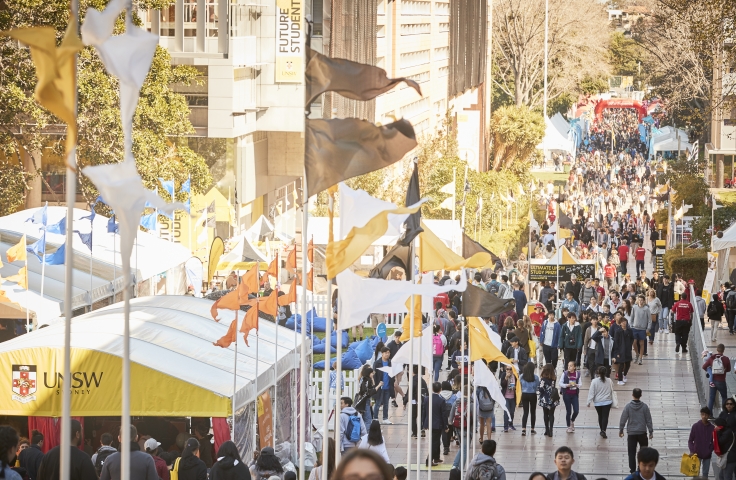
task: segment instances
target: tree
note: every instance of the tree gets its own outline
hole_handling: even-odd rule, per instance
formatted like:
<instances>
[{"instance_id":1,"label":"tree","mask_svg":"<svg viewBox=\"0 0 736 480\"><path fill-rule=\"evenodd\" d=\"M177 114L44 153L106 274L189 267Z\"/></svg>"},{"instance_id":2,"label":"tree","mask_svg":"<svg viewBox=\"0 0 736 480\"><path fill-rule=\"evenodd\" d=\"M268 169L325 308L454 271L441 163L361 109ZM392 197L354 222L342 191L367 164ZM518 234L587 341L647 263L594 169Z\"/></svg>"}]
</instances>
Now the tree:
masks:
<instances>
[{"instance_id":1,"label":"tree","mask_svg":"<svg viewBox=\"0 0 736 480\"><path fill-rule=\"evenodd\" d=\"M189 111L185 98L172 89L172 85L196 81L198 72L190 66L171 66L169 52L159 47L156 52L151 70L141 91L141 96L134 120L134 153L139 171L147 188L156 188L159 177L176 180L177 187L191 175L193 193L201 193L211 184L212 180L203 158L188 148L184 136L194 131L189 120ZM0 168L0 185L13 185L14 189L0 189L0 215L6 215L21 206L30 176L41 172L41 151L46 149L62 156L65 132L60 121L38 106L32 97L36 82L35 70L28 49L7 37L0 37L0 139L6 163L14 168ZM106 73L100 59L91 47L87 47L78 56L78 162L80 167L122 161L123 139L120 118L117 80ZM0 0L0 30L32 26L50 26L56 29L59 39L66 28L69 14L68 0ZM83 176L81 192L89 202L98 196L95 187ZM105 0L81 1L80 12L84 12L88 6L103 10ZM23 172L22 157L26 151L37 172ZM124 27L121 16L116 27L116 33L120 33ZM25 185L22 193L19 184Z\"/></svg>"},{"instance_id":2,"label":"tree","mask_svg":"<svg viewBox=\"0 0 736 480\"><path fill-rule=\"evenodd\" d=\"M639 74L641 65L644 60L644 50L640 44L634 39L626 37L622 32L613 32L609 46L609 62L611 66L612 74L619 75L635 76Z\"/></svg>"},{"instance_id":3,"label":"tree","mask_svg":"<svg viewBox=\"0 0 736 480\"><path fill-rule=\"evenodd\" d=\"M545 123L541 114L532 110L525 106L510 106L500 108L493 113L490 129L493 139L492 157L493 161L492 166L493 170L498 170L502 168L510 168L514 165L525 165L535 152L537 147L544 137L545 129Z\"/></svg>"},{"instance_id":4,"label":"tree","mask_svg":"<svg viewBox=\"0 0 736 480\"><path fill-rule=\"evenodd\" d=\"M607 75L608 70L606 51L609 38L609 27L606 13L601 4L592 4L587 0L549 0L548 67L548 97L552 99L566 92L579 92L578 84L586 76L596 78ZM541 0L498 0L494 2L493 21L494 38L493 45L494 64L498 65L499 75L495 75L493 80L503 92L514 98L515 105L537 107L542 104L544 76L544 32L545 2Z\"/></svg>"}]
</instances>

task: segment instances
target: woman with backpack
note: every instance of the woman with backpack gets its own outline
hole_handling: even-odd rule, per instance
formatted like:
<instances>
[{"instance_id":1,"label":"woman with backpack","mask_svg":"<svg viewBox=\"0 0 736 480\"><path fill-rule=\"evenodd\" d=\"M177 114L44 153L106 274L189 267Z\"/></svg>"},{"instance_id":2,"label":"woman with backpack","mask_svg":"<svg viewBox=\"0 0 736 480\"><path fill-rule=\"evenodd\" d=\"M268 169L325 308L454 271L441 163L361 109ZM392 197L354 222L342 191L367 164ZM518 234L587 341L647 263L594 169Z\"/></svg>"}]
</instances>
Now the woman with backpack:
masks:
<instances>
[{"instance_id":1,"label":"woman with backpack","mask_svg":"<svg viewBox=\"0 0 736 480\"><path fill-rule=\"evenodd\" d=\"M528 417L531 409L531 434L536 434L535 427L536 421L537 393L540 383L540 378L534 373L535 367L532 362L528 362L523 368L522 374L520 379L521 385L521 402L523 410L522 425L522 436L526 436L526 427Z\"/></svg>"},{"instance_id":2,"label":"woman with backpack","mask_svg":"<svg viewBox=\"0 0 736 480\"><path fill-rule=\"evenodd\" d=\"M717 295L712 295L711 300L706 310L706 314L711 323L711 342L715 342L717 339L717 335L721 320L725 312L723 304Z\"/></svg>"},{"instance_id":3,"label":"woman with backpack","mask_svg":"<svg viewBox=\"0 0 736 480\"><path fill-rule=\"evenodd\" d=\"M657 296L655 288L650 288L647 293L647 303L651 317L651 324L649 340L649 344L652 345L658 328L658 321L661 314L662 308L662 304L660 300Z\"/></svg>"},{"instance_id":4,"label":"woman with backpack","mask_svg":"<svg viewBox=\"0 0 736 480\"><path fill-rule=\"evenodd\" d=\"M372 420L372 410L371 399L383 385L381 381L378 386L374 384L373 375L373 369L368 365L364 365L361 370L360 382L358 392L355 398L354 407L362 416L366 425L370 424Z\"/></svg>"},{"instance_id":5,"label":"woman with backpack","mask_svg":"<svg viewBox=\"0 0 736 480\"><path fill-rule=\"evenodd\" d=\"M540 382L537 388L538 400L539 405L542 407L545 427L545 436L553 437L554 413L555 409L559 404L559 393L556 386L555 364L548 363L543 367L540 377Z\"/></svg>"},{"instance_id":6,"label":"woman with backpack","mask_svg":"<svg viewBox=\"0 0 736 480\"><path fill-rule=\"evenodd\" d=\"M433 377L435 382L439 380L439 375L442 369L442 364L445 350L447 346L447 339L442 333L438 324L433 324L433 331L432 343L433 355L433 369L434 375Z\"/></svg>"},{"instance_id":7,"label":"woman with backpack","mask_svg":"<svg viewBox=\"0 0 736 480\"><path fill-rule=\"evenodd\" d=\"M607 371L606 367L602 366L597 369L597 377L591 381L587 402L589 408L592 402L597 412L600 431L600 437L607 438L606 431L611 407L616 407L617 403L612 381L607 376Z\"/></svg>"},{"instance_id":8,"label":"woman with backpack","mask_svg":"<svg viewBox=\"0 0 736 480\"><path fill-rule=\"evenodd\" d=\"M574 359L567 363L567 370L563 372L560 380L559 387L561 388L562 396L566 409L566 415L567 433L573 433L575 430L574 422L578 415L579 411L579 393L582 381L582 375L577 369Z\"/></svg>"},{"instance_id":9,"label":"woman with backpack","mask_svg":"<svg viewBox=\"0 0 736 480\"><path fill-rule=\"evenodd\" d=\"M494 412L495 403L491 396L489 391L484 386L478 386L476 389L477 402L478 406L479 430L479 441L482 445L486 428L488 433L488 439L492 439L492 431L493 423L495 423Z\"/></svg>"},{"instance_id":10,"label":"woman with backpack","mask_svg":"<svg viewBox=\"0 0 736 480\"><path fill-rule=\"evenodd\" d=\"M207 468L205 464L199 457L200 444L196 438L189 438L187 441L178 464L178 480L207 480ZM278 459L275 460L278 464Z\"/></svg>"}]
</instances>

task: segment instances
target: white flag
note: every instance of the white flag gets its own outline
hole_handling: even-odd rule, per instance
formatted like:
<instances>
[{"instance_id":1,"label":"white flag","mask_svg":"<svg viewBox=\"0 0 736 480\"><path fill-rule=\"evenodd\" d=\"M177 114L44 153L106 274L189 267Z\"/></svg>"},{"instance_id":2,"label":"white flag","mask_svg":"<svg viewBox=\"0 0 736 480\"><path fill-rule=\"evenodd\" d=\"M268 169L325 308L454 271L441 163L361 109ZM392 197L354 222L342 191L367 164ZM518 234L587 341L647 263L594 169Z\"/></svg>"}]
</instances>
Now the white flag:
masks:
<instances>
[{"instance_id":1,"label":"white flag","mask_svg":"<svg viewBox=\"0 0 736 480\"><path fill-rule=\"evenodd\" d=\"M682 206L678 209L677 209L674 215L674 220L680 220L684 215L684 209Z\"/></svg>"},{"instance_id":2,"label":"white flag","mask_svg":"<svg viewBox=\"0 0 736 480\"><path fill-rule=\"evenodd\" d=\"M525 195L524 189L523 188L521 184L519 184L519 192L521 196Z\"/></svg>"},{"instance_id":3,"label":"white flag","mask_svg":"<svg viewBox=\"0 0 736 480\"><path fill-rule=\"evenodd\" d=\"M473 380L476 388L481 386L486 388L495 402L500 405L505 412L510 415L506 406L506 400L496 378L481 359L474 362Z\"/></svg>"},{"instance_id":4,"label":"white flag","mask_svg":"<svg viewBox=\"0 0 736 480\"><path fill-rule=\"evenodd\" d=\"M432 326L430 325L423 330L421 337L413 337L411 341L404 342L392 360L392 366L384 367L380 367L377 369L388 373L391 378L403 371L405 365L409 364L411 359L412 343L414 355L412 364L417 365L420 363L420 358L419 354L421 350L421 365L429 370L433 369L432 338Z\"/></svg>"},{"instance_id":5,"label":"white flag","mask_svg":"<svg viewBox=\"0 0 736 480\"><path fill-rule=\"evenodd\" d=\"M442 187L439 191L442 193L453 195L455 194L455 182L453 181Z\"/></svg>"},{"instance_id":6,"label":"white flag","mask_svg":"<svg viewBox=\"0 0 736 480\"><path fill-rule=\"evenodd\" d=\"M453 210L455 206L454 202L453 201L454 197L448 197L436 208L444 208L449 210Z\"/></svg>"}]
</instances>

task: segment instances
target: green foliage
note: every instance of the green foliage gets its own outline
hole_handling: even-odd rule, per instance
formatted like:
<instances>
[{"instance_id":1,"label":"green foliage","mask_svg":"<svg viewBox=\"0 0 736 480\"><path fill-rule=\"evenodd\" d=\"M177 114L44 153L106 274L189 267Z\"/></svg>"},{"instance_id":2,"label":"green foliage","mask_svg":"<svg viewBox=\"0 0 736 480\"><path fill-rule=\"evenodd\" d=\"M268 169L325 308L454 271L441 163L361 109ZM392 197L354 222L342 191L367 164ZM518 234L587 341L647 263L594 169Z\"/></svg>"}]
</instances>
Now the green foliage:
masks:
<instances>
[{"instance_id":1,"label":"green foliage","mask_svg":"<svg viewBox=\"0 0 736 480\"><path fill-rule=\"evenodd\" d=\"M25 197L25 191L31 176L23 170L22 166L16 162L4 160L0 161L0 193L0 214L13 212L23 206Z\"/></svg>"},{"instance_id":2,"label":"green foliage","mask_svg":"<svg viewBox=\"0 0 736 480\"><path fill-rule=\"evenodd\" d=\"M174 179L177 189L191 175L193 193L203 193L213 182L204 159L188 147L184 137L194 132L189 119L189 110L184 96L175 92L172 85L196 82L198 71L191 66L171 66L169 53L158 46L150 72L141 90L140 101L134 118L133 135L133 151L139 171L146 187L152 189L158 185L158 178ZM52 136L43 131L45 127L61 123L37 105L33 99L36 77L28 49L5 37L0 37L0 143L6 158L19 158L19 149L39 153L45 146L61 157L64 135ZM123 138L119 106L118 80L107 74L95 50L88 46L78 55L78 116L79 136L77 153L80 167L120 162L123 155ZM45 25L54 27L60 39L68 19L68 0L5 0L0 7L0 30L22 27ZM6 215L21 205L25 193L16 188L0 189L0 215ZM18 174L11 168L2 168L0 172L0 184L18 185ZM97 196L96 188L82 176L82 193L89 202ZM89 5L102 10L107 2L103 0L81 1L80 11L84 12ZM116 33L123 33L122 15L116 26Z\"/></svg>"},{"instance_id":3,"label":"green foliage","mask_svg":"<svg viewBox=\"0 0 736 480\"><path fill-rule=\"evenodd\" d=\"M645 51L641 45L634 39L626 37L622 32L613 32L609 46L609 61L614 75L623 75L634 76L638 75L641 63L644 61Z\"/></svg>"},{"instance_id":4,"label":"green foliage","mask_svg":"<svg viewBox=\"0 0 736 480\"><path fill-rule=\"evenodd\" d=\"M704 214L704 200L709 194L709 189L703 178L703 169L705 165L702 160L693 162L689 162L683 157L676 161L668 163L667 171L663 176L665 182L669 180L672 188L676 193L673 199L673 208L679 208L683 202L689 205L693 205L693 209L688 212L692 215L700 215Z\"/></svg>"},{"instance_id":5,"label":"green foliage","mask_svg":"<svg viewBox=\"0 0 736 480\"><path fill-rule=\"evenodd\" d=\"M587 95L593 95L609 91L609 86L607 80L601 77L594 78L589 76L585 76L579 83L579 89L582 94Z\"/></svg>"},{"instance_id":6,"label":"green foliage","mask_svg":"<svg viewBox=\"0 0 736 480\"><path fill-rule=\"evenodd\" d=\"M682 274L683 278L688 279L694 279L696 285L703 285L708 268L707 257L707 251L703 249L685 249L683 256L680 249L673 249L667 251L664 256L664 260L665 272L669 275L676 273Z\"/></svg>"},{"instance_id":7,"label":"green foliage","mask_svg":"<svg viewBox=\"0 0 736 480\"><path fill-rule=\"evenodd\" d=\"M558 113L566 116L569 110L572 106L577 100L577 96L569 92L565 92L557 96L549 99L548 104L548 115L551 117ZM539 109L536 110L540 111Z\"/></svg>"},{"instance_id":8,"label":"green foliage","mask_svg":"<svg viewBox=\"0 0 736 480\"><path fill-rule=\"evenodd\" d=\"M536 152L536 148L544 137L545 128L543 116L526 106L522 105L518 107L514 106L502 107L494 112L491 121L491 134L493 139L492 156L492 170L499 170L503 168L508 169L514 167L518 168L527 164L531 158Z\"/></svg>"},{"instance_id":9,"label":"green foliage","mask_svg":"<svg viewBox=\"0 0 736 480\"><path fill-rule=\"evenodd\" d=\"M711 227L711 219L713 219L713 225L716 232L723 232L733 224L736 220L736 204L725 204L722 208L716 209L714 217L711 213L712 211L709 207L703 216L696 217L692 223L692 241L700 241L704 247L710 247L711 237L709 231Z\"/></svg>"}]
</instances>

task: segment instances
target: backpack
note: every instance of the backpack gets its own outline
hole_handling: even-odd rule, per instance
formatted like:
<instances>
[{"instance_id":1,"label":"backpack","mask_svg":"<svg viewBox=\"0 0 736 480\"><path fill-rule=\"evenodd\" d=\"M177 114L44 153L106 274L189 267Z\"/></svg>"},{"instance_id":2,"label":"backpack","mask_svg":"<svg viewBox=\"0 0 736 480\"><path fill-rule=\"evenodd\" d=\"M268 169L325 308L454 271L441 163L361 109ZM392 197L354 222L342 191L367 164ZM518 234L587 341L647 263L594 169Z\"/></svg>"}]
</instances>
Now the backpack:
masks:
<instances>
[{"instance_id":1,"label":"backpack","mask_svg":"<svg viewBox=\"0 0 736 480\"><path fill-rule=\"evenodd\" d=\"M496 461L486 461L476 466L469 476L468 478L471 480L497 480L499 477Z\"/></svg>"},{"instance_id":2,"label":"backpack","mask_svg":"<svg viewBox=\"0 0 736 480\"><path fill-rule=\"evenodd\" d=\"M108 449L102 452L98 452L96 457L94 466L98 476L100 475L106 459L109 456L113 453L117 453L113 450Z\"/></svg>"},{"instance_id":3,"label":"backpack","mask_svg":"<svg viewBox=\"0 0 736 480\"><path fill-rule=\"evenodd\" d=\"M462 423L462 428L467 428L468 424L468 401L460 402L459 398L456 402L458 404L453 421L453 426L456 428L461 428L461 421Z\"/></svg>"},{"instance_id":4,"label":"backpack","mask_svg":"<svg viewBox=\"0 0 736 480\"><path fill-rule=\"evenodd\" d=\"M179 466L181 457L180 457L175 460L172 470L170 472L170 480L179 480L179 475L178 477L179 470Z\"/></svg>"},{"instance_id":5,"label":"backpack","mask_svg":"<svg viewBox=\"0 0 736 480\"><path fill-rule=\"evenodd\" d=\"M716 303L718 301L714 295L714 299L710 302L707 308L706 312L709 318L714 319L720 319L720 314L718 307Z\"/></svg>"},{"instance_id":6,"label":"backpack","mask_svg":"<svg viewBox=\"0 0 736 480\"><path fill-rule=\"evenodd\" d=\"M493 411L495 404L488 391L486 387L478 387L477 391L478 403L478 407L480 411L485 412L489 412Z\"/></svg>"},{"instance_id":7,"label":"backpack","mask_svg":"<svg viewBox=\"0 0 736 480\"><path fill-rule=\"evenodd\" d=\"M573 334L574 328L574 326L572 330L566 325L565 327L567 328L569 333L568 334L566 338L566 341L565 348L577 348L575 335Z\"/></svg>"},{"instance_id":8,"label":"backpack","mask_svg":"<svg viewBox=\"0 0 736 480\"><path fill-rule=\"evenodd\" d=\"M732 290L726 297L726 301L725 301L727 309L730 310L736 310L736 294Z\"/></svg>"},{"instance_id":9,"label":"backpack","mask_svg":"<svg viewBox=\"0 0 736 480\"><path fill-rule=\"evenodd\" d=\"M360 424L361 418L357 414L351 415L345 414L348 415L348 421L345 432L345 439L352 443L358 443L361 439L361 428Z\"/></svg>"},{"instance_id":10,"label":"backpack","mask_svg":"<svg viewBox=\"0 0 736 480\"><path fill-rule=\"evenodd\" d=\"M715 357L713 361L711 366L711 370L713 375L721 375L726 373L725 368L722 361L722 356L717 356L719 357Z\"/></svg>"},{"instance_id":11,"label":"backpack","mask_svg":"<svg viewBox=\"0 0 736 480\"><path fill-rule=\"evenodd\" d=\"M500 283L498 281L494 280L490 282L489 282L487 286L487 290L488 292L498 296L499 288Z\"/></svg>"},{"instance_id":12,"label":"backpack","mask_svg":"<svg viewBox=\"0 0 736 480\"><path fill-rule=\"evenodd\" d=\"M437 334L433 336L433 352L434 356L442 356L444 353L444 346L442 342L442 338L441 335Z\"/></svg>"}]
</instances>

